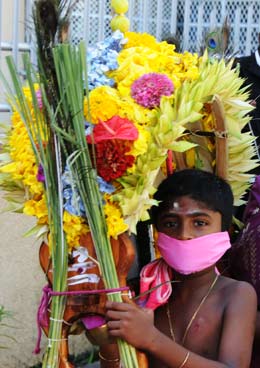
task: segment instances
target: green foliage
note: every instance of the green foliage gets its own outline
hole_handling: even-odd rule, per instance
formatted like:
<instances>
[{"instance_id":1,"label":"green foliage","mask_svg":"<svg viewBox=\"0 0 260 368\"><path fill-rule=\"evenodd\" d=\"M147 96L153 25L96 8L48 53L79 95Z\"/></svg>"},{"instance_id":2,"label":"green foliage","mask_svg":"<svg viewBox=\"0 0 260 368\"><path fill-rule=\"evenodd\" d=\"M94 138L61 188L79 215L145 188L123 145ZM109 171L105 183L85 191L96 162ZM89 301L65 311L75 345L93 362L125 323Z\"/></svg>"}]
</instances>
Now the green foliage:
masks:
<instances>
[{"instance_id":1,"label":"green foliage","mask_svg":"<svg viewBox=\"0 0 260 368\"><path fill-rule=\"evenodd\" d=\"M9 347L9 343L12 342L16 342L15 338L8 333L9 334L1 332L4 330L14 329L15 327L6 323L5 321L11 318L12 318L12 314L9 310L8 312L3 305L0 305L0 350L3 349L8 349Z\"/></svg>"}]
</instances>

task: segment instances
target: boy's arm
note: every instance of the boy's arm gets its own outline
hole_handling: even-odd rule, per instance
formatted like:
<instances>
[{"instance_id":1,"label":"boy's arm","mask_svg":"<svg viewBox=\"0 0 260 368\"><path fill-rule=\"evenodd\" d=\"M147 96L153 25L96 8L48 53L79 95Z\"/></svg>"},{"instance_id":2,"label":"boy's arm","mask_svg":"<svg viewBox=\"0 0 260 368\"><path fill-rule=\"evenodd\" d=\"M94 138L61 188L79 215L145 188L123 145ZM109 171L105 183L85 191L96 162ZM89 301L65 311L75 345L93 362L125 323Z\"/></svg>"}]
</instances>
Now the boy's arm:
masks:
<instances>
[{"instance_id":1,"label":"boy's arm","mask_svg":"<svg viewBox=\"0 0 260 368\"><path fill-rule=\"evenodd\" d=\"M223 325L223 331L220 343L219 357L217 361L210 360L188 351L187 349L176 343L156 329L153 323L153 317L152 312L126 303L119 303L107 302L108 311L107 316L109 320L108 325L111 336L122 338L135 347L146 351L160 360L170 368L179 368L188 356L185 366L185 368L248 368L250 363L252 344L255 326L256 310L256 295L254 290L249 284L243 283L239 283L232 295L231 301L228 305L225 313Z\"/></svg>"},{"instance_id":2,"label":"boy's arm","mask_svg":"<svg viewBox=\"0 0 260 368\"><path fill-rule=\"evenodd\" d=\"M222 335L219 352L219 360L223 362L228 362L233 367L249 367L250 363L252 348L256 325L257 303L257 299L255 291L251 285L245 282L238 282L232 292L232 296L225 312Z\"/></svg>"}]
</instances>

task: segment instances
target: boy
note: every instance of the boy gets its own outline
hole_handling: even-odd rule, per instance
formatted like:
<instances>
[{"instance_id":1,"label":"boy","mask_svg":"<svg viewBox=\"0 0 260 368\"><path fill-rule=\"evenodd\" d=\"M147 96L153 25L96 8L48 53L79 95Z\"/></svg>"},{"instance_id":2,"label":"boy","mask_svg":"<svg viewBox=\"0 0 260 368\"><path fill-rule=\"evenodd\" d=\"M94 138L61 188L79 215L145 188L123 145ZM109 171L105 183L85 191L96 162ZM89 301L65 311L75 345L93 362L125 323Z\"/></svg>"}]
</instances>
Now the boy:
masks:
<instances>
[{"instance_id":1,"label":"boy","mask_svg":"<svg viewBox=\"0 0 260 368\"><path fill-rule=\"evenodd\" d=\"M110 336L124 339L133 346L145 351L149 359L149 368L161 368L165 367L178 368L249 368L255 327L256 311L256 295L254 289L248 284L218 275L215 264L230 246L227 230L231 224L233 200L231 189L227 183L213 174L199 170L187 169L173 174L163 181L159 187L155 197L160 202L158 207L152 208L152 219L158 232L158 246L173 281L173 290L167 302L163 300L163 305L158 306L154 313L150 310L126 303L107 302L108 327Z\"/></svg>"}]
</instances>

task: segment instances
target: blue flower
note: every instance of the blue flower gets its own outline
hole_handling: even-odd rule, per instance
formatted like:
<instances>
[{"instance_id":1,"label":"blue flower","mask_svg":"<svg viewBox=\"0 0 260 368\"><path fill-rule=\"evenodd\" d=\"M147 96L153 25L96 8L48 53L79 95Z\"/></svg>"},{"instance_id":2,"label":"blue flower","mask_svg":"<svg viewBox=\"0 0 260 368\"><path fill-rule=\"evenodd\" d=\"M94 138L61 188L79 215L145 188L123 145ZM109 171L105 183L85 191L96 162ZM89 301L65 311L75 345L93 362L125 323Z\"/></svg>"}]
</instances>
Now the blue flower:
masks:
<instances>
[{"instance_id":1,"label":"blue flower","mask_svg":"<svg viewBox=\"0 0 260 368\"><path fill-rule=\"evenodd\" d=\"M110 194L114 192L115 191L115 187L111 184L107 182L102 178L99 176L97 177L98 181L99 188L101 193L105 193Z\"/></svg>"},{"instance_id":2,"label":"blue flower","mask_svg":"<svg viewBox=\"0 0 260 368\"><path fill-rule=\"evenodd\" d=\"M67 188L63 190L64 205L64 209L68 212L73 215L80 216L85 216L85 211L83 205L83 204L78 193L73 192L71 188Z\"/></svg>"},{"instance_id":3,"label":"blue flower","mask_svg":"<svg viewBox=\"0 0 260 368\"><path fill-rule=\"evenodd\" d=\"M102 86L107 85L113 87L115 84L113 79L108 77L106 74L108 71L117 69L118 67L117 57L122 48L124 41L124 36L120 31L116 31L111 36L107 38L103 41L98 43L95 47L90 47L87 52L88 74L88 86L90 91L98 86Z\"/></svg>"},{"instance_id":4,"label":"blue flower","mask_svg":"<svg viewBox=\"0 0 260 368\"><path fill-rule=\"evenodd\" d=\"M84 206L74 182L72 174L69 169L67 165L64 172L62 176L63 189L64 209L68 212L73 215L85 217L85 211Z\"/></svg>"},{"instance_id":5,"label":"blue flower","mask_svg":"<svg viewBox=\"0 0 260 368\"><path fill-rule=\"evenodd\" d=\"M74 182L73 177L67 165L64 172L62 176L63 189L64 209L71 214L76 216L85 217L86 215L85 211L84 206ZM105 181L105 180L98 176L97 180L100 192L110 194L115 191L115 187Z\"/></svg>"},{"instance_id":6,"label":"blue flower","mask_svg":"<svg viewBox=\"0 0 260 368\"><path fill-rule=\"evenodd\" d=\"M89 123L91 122L85 121L85 135L87 136L92 134L93 130L93 124Z\"/></svg>"}]
</instances>

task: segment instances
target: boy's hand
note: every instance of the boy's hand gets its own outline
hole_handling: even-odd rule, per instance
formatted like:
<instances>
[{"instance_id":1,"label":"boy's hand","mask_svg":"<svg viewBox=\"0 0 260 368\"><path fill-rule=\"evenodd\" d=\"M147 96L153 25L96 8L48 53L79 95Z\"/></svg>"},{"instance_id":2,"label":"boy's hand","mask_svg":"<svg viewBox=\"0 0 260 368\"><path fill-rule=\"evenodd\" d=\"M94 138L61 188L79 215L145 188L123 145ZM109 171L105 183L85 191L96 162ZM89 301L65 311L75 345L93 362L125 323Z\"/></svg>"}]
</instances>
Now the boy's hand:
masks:
<instances>
[{"instance_id":1,"label":"boy's hand","mask_svg":"<svg viewBox=\"0 0 260 368\"><path fill-rule=\"evenodd\" d=\"M113 302L109 301L106 304L107 311L106 315L108 322L107 322L109 334L114 337L121 338L128 342L131 345L137 348L144 350L148 349L155 339L156 332L156 328L154 327L153 318L154 318L153 311L149 309L141 308L133 304Z\"/></svg>"}]
</instances>

